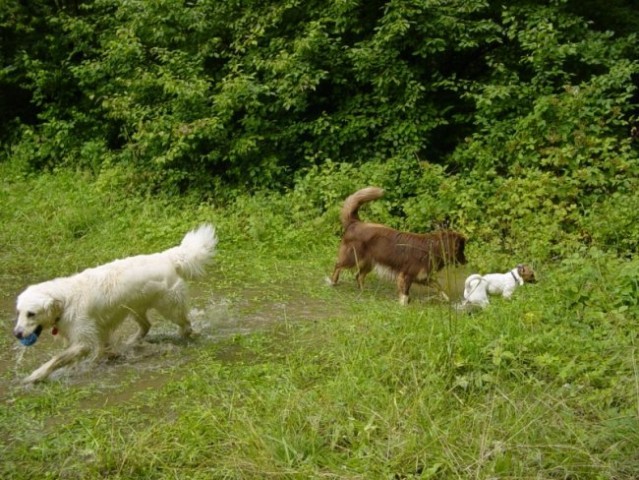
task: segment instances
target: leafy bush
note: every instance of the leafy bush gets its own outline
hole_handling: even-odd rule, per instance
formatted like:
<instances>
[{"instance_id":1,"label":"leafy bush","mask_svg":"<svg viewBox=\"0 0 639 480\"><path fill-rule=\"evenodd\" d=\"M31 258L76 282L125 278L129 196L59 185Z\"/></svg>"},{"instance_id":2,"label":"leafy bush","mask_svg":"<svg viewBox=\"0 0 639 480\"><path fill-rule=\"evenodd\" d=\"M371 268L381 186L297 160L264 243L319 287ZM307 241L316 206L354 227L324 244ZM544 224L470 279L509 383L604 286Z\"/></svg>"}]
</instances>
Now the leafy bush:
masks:
<instances>
[{"instance_id":1,"label":"leafy bush","mask_svg":"<svg viewBox=\"0 0 639 480\"><path fill-rule=\"evenodd\" d=\"M639 70L635 11L619 0L613 6L592 0L593 9L562 0L549 3L468 1L350 2L300 4L294 0L224 2L163 0L61 2L9 0L0 27L4 41L0 46L0 105L7 105L7 119L2 121L2 159L14 159L38 171L64 166L89 170L100 178L101 189L113 185L156 195L194 194L218 203L235 201L244 191L293 191L293 214L318 216L335 211L349 193L369 183L387 188L385 201L370 206L376 219L392 225L422 231L449 223L496 252L516 253L539 259L563 257L580 245L594 244L628 256L636 252L634 209L639 170L637 141L630 134L636 128Z\"/></svg>"}]
</instances>

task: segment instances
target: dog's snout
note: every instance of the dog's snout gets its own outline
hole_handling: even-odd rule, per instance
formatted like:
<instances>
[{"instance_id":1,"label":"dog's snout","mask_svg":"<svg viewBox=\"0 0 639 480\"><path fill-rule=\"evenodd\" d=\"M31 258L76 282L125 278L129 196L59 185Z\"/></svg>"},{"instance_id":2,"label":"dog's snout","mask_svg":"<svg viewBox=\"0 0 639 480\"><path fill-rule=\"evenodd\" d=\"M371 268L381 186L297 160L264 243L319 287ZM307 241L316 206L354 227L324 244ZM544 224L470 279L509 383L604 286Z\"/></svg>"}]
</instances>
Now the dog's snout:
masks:
<instances>
[{"instance_id":1,"label":"dog's snout","mask_svg":"<svg viewBox=\"0 0 639 480\"><path fill-rule=\"evenodd\" d=\"M18 327L18 322L19 318L20 317L16 316L14 324L13 335L19 340L21 340L23 337L24 336L21 328Z\"/></svg>"}]
</instances>

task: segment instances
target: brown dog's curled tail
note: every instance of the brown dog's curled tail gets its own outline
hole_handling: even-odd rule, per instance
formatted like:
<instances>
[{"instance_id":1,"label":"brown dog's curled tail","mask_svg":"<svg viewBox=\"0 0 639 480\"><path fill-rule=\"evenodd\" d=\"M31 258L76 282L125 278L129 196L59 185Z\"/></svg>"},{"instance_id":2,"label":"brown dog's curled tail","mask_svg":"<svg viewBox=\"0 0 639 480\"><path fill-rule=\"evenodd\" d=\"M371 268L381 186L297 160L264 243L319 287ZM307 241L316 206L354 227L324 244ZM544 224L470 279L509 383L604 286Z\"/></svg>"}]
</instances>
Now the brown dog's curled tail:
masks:
<instances>
[{"instance_id":1,"label":"brown dog's curled tail","mask_svg":"<svg viewBox=\"0 0 639 480\"><path fill-rule=\"evenodd\" d=\"M379 198L383 196L384 190L378 187L367 187L356 192L348 197L347 198L344 203L340 213L340 220L344 229L351 223L355 221L359 221L358 210L362 204Z\"/></svg>"}]
</instances>

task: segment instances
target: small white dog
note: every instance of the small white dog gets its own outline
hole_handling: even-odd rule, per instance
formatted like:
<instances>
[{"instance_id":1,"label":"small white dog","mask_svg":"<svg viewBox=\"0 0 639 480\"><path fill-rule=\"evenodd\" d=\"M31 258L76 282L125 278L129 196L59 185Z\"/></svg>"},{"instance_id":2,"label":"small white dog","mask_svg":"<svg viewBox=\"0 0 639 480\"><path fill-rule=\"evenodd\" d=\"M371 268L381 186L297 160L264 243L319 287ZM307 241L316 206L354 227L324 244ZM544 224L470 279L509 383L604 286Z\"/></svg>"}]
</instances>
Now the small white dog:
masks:
<instances>
[{"instance_id":1,"label":"small white dog","mask_svg":"<svg viewBox=\"0 0 639 480\"><path fill-rule=\"evenodd\" d=\"M495 273L483 275L475 274L471 275L465 280L464 299L461 306L470 305L474 305L482 307L486 307L489 303L488 295L501 295L505 298L510 298L517 287L527 283L536 283L535 273L529 265L521 264L508 272L504 273Z\"/></svg>"},{"instance_id":2,"label":"small white dog","mask_svg":"<svg viewBox=\"0 0 639 480\"><path fill-rule=\"evenodd\" d=\"M67 348L34 371L24 381L30 383L46 379L55 370L75 362L92 353L96 358L107 350L112 332L128 317L138 322L139 330L131 339L131 343L142 339L148 332L151 326L146 313L152 308L179 326L181 335L187 338L192 332L188 316L188 296L186 280L204 275L204 269L214 253L217 240L214 228L207 223L186 234L180 245L159 253L129 257L96 267L87 269L77 274L29 286L17 297L17 319L13 334L25 345L34 344L43 329L52 329L53 334L59 334L68 341Z\"/></svg>"}]
</instances>

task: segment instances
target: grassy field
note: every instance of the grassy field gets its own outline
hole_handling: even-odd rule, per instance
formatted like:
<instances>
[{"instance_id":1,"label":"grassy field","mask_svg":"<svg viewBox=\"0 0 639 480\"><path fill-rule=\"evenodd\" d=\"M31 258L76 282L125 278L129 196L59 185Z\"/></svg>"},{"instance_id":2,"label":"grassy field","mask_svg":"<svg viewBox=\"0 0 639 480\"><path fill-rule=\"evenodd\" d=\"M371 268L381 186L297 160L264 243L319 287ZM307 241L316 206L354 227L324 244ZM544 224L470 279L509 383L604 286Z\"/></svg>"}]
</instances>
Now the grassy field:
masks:
<instances>
[{"instance_id":1,"label":"grassy field","mask_svg":"<svg viewBox=\"0 0 639 480\"><path fill-rule=\"evenodd\" d=\"M231 209L186 198L175 203L158 198L138 198L104 188L87 177L68 172L28 179L4 165L0 190L0 302L3 318L0 341L0 478L7 479L420 479L631 479L639 477L639 374L637 370L637 265L594 250L555 263L536 265L541 282L518 290L511 301L495 299L487 311L464 315L417 289L410 307L399 307L392 285L373 278L362 294L349 274L336 289L324 285L337 249L335 214L291 222L283 200L241 197ZM193 285L199 335L191 342L178 342L170 324L156 324L145 345L112 361L70 369L48 382L25 388L18 381L60 346L46 338L28 350L18 346L11 335L14 298L27 284L70 273L122 256L167 248L179 242L185 231L203 221L212 221L219 229L220 248L207 278ZM472 266L487 263L477 245L467 253Z\"/></svg>"}]
</instances>

